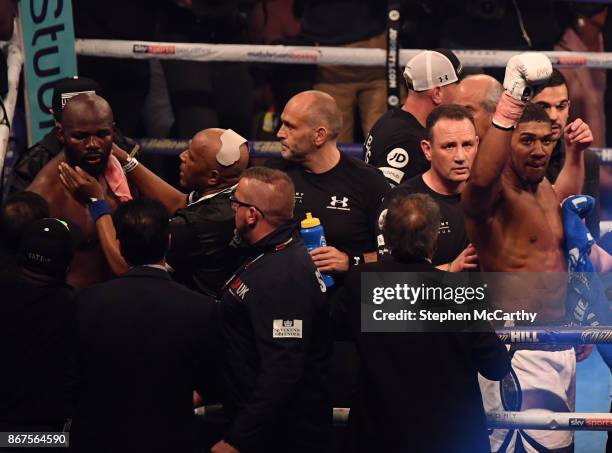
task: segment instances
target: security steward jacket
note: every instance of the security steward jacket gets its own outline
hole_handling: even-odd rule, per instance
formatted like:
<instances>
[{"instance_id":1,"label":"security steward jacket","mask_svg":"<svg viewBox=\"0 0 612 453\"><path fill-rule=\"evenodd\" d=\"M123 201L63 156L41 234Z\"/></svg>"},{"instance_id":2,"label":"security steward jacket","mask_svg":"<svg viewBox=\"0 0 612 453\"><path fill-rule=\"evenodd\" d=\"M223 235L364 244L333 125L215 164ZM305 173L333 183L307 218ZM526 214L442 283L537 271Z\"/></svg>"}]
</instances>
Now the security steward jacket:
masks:
<instances>
[{"instance_id":1,"label":"security steward jacket","mask_svg":"<svg viewBox=\"0 0 612 453\"><path fill-rule=\"evenodd\" d=\"M276 450L289 452L302 451L325 451L331 428L332 418L331 400L327 386L328 365L331 349L330 321L324 297L325 286L302 241L296 234L296 225L292 222L279 228L249 248L248 259L227 282L220 303L220 315L225 346L224 374L225 388L224 408L232 422L224 440L242 452L252 452Z\"/></svg>"}]
</instances>

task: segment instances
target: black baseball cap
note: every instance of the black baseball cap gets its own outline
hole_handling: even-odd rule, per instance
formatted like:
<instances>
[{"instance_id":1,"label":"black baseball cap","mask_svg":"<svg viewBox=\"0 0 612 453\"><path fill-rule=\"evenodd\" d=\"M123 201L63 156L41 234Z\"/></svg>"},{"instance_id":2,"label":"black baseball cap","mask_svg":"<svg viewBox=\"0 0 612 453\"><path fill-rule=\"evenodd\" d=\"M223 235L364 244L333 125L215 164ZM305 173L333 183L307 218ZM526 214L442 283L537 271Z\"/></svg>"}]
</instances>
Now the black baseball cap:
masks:
<instances>
[{"instance_id":1,"label":"black baseball cap","mask_svg":"<svg viewBox=\"0 0 612 453\"><path fill-rule=\"evenodd\" d=\"M60 279L64 278L72 261L75 250L75 239L67 223L56 218L45 218L34 222L26 228L22 237L17 254L17 263L22 267L31 271Z\"/></svg>"}]
</instances>

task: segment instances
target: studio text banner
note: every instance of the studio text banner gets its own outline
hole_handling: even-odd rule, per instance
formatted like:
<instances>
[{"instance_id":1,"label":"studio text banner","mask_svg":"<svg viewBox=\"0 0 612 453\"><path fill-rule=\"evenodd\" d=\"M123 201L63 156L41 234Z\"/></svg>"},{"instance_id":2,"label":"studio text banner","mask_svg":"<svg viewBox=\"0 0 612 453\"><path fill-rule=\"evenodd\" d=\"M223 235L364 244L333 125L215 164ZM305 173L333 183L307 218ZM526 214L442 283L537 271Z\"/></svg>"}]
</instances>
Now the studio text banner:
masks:
<instances>
[{"instance_id":1,"label":"studio text banner","mask_svg":"<svg viewBox=\"0 0 612 453\"><path fill-rule=\"evenodd\" d=\"M75 41L71 0L24 0L19 3L19 15L22 28L24 56L24 67L26 94L26 110L28 122L28 141L29 145L41 140L44 136L54 125L53 118L49 111L51 104L53 88L59 79L76 76L77 72L75 49Z\"/></svg>"}]
</instances>

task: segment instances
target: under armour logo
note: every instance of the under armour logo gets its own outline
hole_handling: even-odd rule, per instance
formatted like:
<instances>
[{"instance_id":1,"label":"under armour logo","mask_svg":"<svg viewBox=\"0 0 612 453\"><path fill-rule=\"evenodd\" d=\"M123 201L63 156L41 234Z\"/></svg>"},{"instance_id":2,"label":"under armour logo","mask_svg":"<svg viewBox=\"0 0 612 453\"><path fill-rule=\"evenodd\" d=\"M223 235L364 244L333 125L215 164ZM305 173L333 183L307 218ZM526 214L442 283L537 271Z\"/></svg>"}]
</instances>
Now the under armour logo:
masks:
<instances>
[{"instance_id":1,"label":"under armour logo","mask_svg":"<svg viewBox=\"0 0 612 453\"><path fill-rule=\"evenodd\" d=\"M350 211L350 208L348 206L348 201L349 201L348 197L344 197L340 199L339 200L337 196L331 196L330 204L326 207L330 209L334 209L345 210Z\"/></svg>"}]
</instances>

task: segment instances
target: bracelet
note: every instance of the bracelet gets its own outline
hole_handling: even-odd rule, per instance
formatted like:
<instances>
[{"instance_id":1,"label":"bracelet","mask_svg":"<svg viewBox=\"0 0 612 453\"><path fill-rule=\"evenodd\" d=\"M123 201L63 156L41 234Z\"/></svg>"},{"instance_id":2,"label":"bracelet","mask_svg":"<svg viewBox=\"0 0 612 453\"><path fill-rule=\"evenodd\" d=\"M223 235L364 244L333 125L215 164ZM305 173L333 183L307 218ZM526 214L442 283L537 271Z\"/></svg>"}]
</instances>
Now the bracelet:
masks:
<instances>
[{"instance_id":1,"label":"bracelet","mask_svg":"<svg viewBox=\"0 0 612 453\"><path fill-rule=\"evenodd\" d=\"M105 200L99 200L95 199L95 200L88 204L88 209L94 223L101 217L105 215L110 215L111 213Z\"/></svg>"},{"instance_id":2,"label":"bracelet","mask_svg":"<svg viewBox=\"0 0 612 453\"><path fill-rule=\"evenodd\" d=\"M130 157L129 159L128 157L127 163L122 167L125 174L128 174L134 170L139 164L138 160L134 157Z\"/></svg>"}]
</instances>

